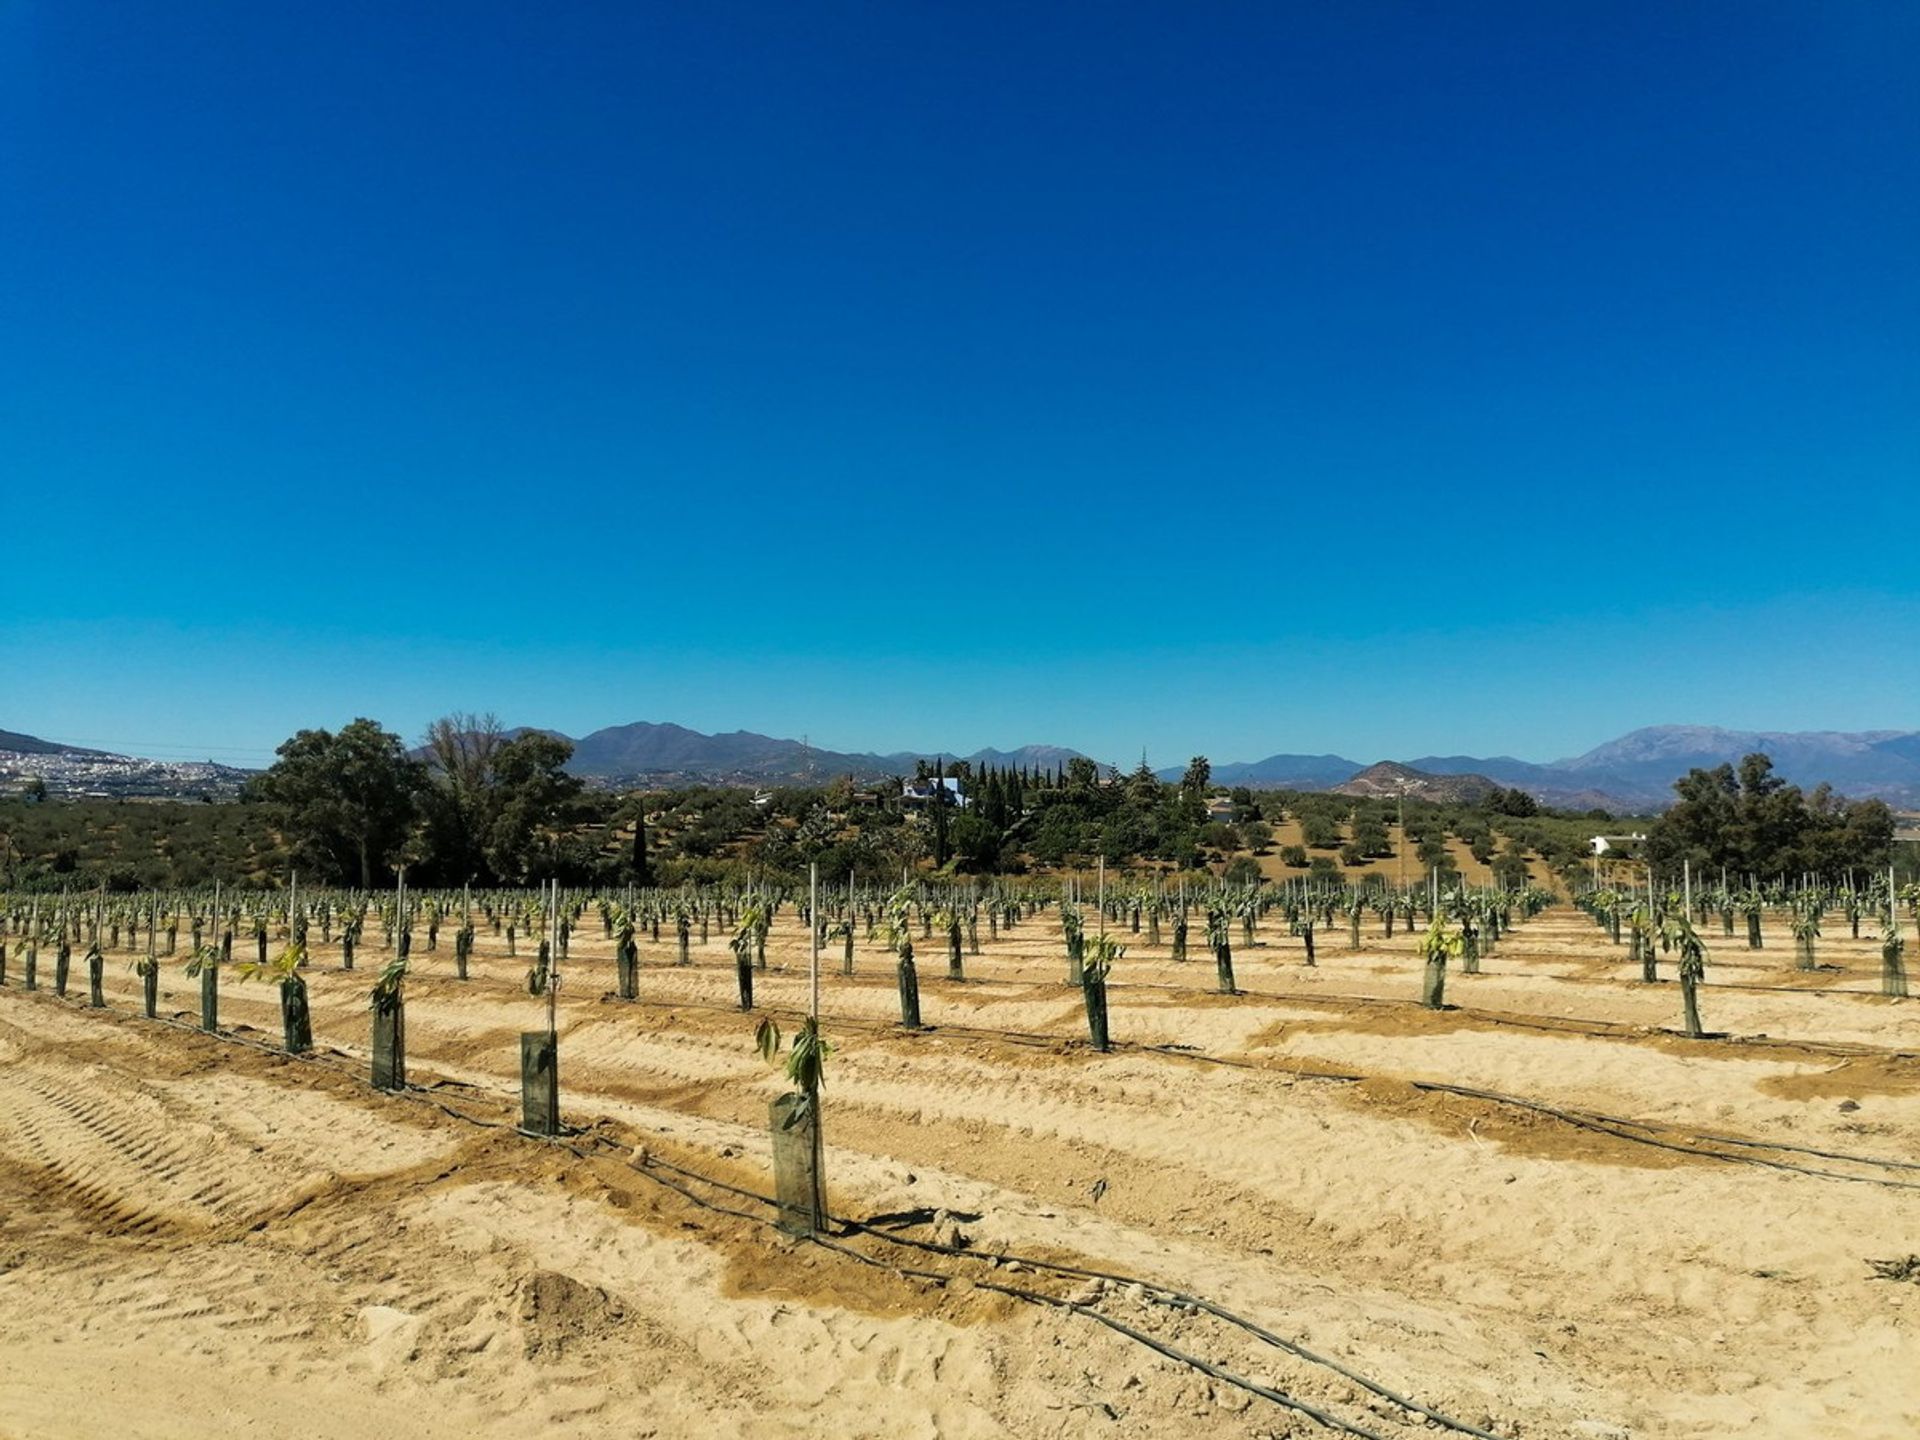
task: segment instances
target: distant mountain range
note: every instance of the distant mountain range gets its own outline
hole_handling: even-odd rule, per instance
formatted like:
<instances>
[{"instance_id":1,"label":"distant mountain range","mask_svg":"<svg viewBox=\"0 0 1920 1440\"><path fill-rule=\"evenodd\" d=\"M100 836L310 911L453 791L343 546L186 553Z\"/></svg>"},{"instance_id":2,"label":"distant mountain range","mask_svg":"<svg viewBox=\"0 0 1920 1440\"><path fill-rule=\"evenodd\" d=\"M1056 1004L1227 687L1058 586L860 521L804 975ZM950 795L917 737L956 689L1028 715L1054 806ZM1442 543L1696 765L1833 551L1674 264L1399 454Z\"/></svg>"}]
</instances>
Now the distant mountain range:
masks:
<instances>
[{"instance_id":1,"label":"distant mountain range","mask_svg":"<svg viewBox=\"0 0 1920 1440\"><path fill-rule=\"evenodd\" d=\"M596 730L573 741L575 751L568 768L574 773L608 781L703 781L711 783L771 783L829 779L847 774L865 780L912 774L919 760L934 758L939 752L856 753L838 752L746 731L708 735L678 725L638 722ZM1036 745L1008 751L985 749L957 758L998 767L1053 768L1080 753L1063 747Z\"/></svg>"},{"instance_id":2,"label":"distant mountain range","mask_svg":"<svg viewBox=\"0 0 1920 1440\"><path fill-rule=\"evenodd\" d=\"M1808 788L1824 782L1849 797L1877 796L1903 806L1920 806L1920 731L1820 732L1756 732L1678 725L1642 728L1572 758L1542 764L1509 757L1427 756L1370 766L1336 755L1275 754L1259 761L1216 764L1212 778L1222 785L1378 794L1444 799L1479 799L1493 784L1521 789L1550 805L1635 812L1661 808L1673 800L1672 783L1692 768L1709 768L1760 750L1773 758L1777 775ZM912 773L918 762L940 751L839 752L746 731L709 735L677 725L641 722L596 730L572 741L570 771L608 785L823 783L840 775L868 781ZM140 783L163 788L169 770L183 770L182 781L204 788L210 767L175 767L103 754L0 729L0 775L44 775L55 790L66 771L95 783L112 770ZM1033 745L1011 750L984 749L957 757L979 765L1051 770L1082 754L1065 746ZM1179 780L1185 764L1158 771L1163 779ZM242 773L214 767L223 779Z\"/></svg>"},{"instance_id":3,"label":"distant mountain range","mask_svg":"<svg viewBox=\"0 0 1920 1440\"><path fill-rule=\"evenodd\" d=\"M1747 753L1764 752L1773 759L1776 775L1809 789L1824 782L1846 796L1882 798L1900 805L1920 805L1920 732L1891 730L1860 732L1752 732L1700 726L1668 725L1641 728L1572 758L1539 764L1506 756L1421 756L1402 763L1423 783L1438 779L1476 780L1524 790L1545 803L1575 809L1649 810L1663 808L1674 799L1672 784L1691 769L1736 763ZM1214 778L1224 784L1287 788L1348 790L1369 768L1340 756L1280 754L1259 761L1214 766ZM1393 785L1376 776L1360 793L1395 793ZM1178 779L1184 766L1159 771L1163 778Z\"/></svg>"}]
</instances>

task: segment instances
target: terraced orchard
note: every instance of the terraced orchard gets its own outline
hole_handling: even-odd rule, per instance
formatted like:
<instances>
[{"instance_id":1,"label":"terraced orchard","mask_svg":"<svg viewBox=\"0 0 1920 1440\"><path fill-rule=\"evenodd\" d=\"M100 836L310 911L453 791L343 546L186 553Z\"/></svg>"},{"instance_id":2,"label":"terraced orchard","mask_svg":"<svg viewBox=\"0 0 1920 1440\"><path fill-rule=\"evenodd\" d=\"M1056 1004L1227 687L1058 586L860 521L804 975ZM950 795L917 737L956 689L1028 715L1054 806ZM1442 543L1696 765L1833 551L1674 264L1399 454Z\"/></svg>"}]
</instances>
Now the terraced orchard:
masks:
<instances>
[{"instance_id":1,"label":"terraced orchard","mask_svg":"<svg viewBox=\"0 0 1920 1440\"><path fill-rule=\"evenodd\" d=\"M1304 884L1194 896L994 888L833 897L703 893L0 897L0 1436L928 1436L1909 1437L1920 1432L1920 1079L1910 1002L1890 994L1885 912L1904 925L1910 897L1872 896L1857 939L1838 898L1774 891L1753 901L1762 946L1751 949L1743 910L1628 898L1315 892ZM817 1094L826 1220L810 1235L777 1226L769 1105L798 1084L781 1071L812 1002L815 943L823 1058ZM560 1133L523 1134L522 1035L556 1037ZM376 1089L372 1034L380 1017L402 1041ZM920 1028L903 1027L902 952L912 952ZM1698 1027L1691 1039L1679 976L1689 954ZM770 1065L754 1042L769 1018L782 1039ZM1089 1030L1095 991L1104 995L1107 1048ZM287 1045L302 1003L312 1048Z\"/></svg>"}]
</instances>

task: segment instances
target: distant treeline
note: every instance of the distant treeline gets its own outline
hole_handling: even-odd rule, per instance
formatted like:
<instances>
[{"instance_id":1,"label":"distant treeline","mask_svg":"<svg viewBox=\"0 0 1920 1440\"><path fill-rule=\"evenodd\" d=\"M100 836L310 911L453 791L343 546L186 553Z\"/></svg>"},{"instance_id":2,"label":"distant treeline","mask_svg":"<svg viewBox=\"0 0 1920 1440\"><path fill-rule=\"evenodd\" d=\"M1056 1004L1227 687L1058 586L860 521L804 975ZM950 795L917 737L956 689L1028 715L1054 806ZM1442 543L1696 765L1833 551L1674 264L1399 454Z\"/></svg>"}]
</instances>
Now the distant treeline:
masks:
<instances>
[{"instance_id":1,"label":"distant treeline","mask_svg":"<svg viewBox=\"0 0 1920 1440\"><path fill-rule=\"evenodd\" d=\"M1886 865L1892 843L1892 814L1879 802L1847 803L1780 784L1754 756L1737 773L1696 772L1677 786L1682 801L1665 817L1631 823L1601 812L1547 811L1519 791L1498 791L1476 805L1213 787L1207 760L1196 756L1178 783L1161 782L1145 765L1123 777L1079 758L1054 771L926 763L909 785L837 782L761 792L710 786L621 794L588 790L564 771L569 742L533 731L508 739L490 719L453 715L433 726L418 752L372 721L292 736L239 803L24 799L0 803L0 884L13 889L278 886L295 870L321 885L387 886L400 866L420 885L666 885L753 875L792 882L816 862L827 881L887 882L907 870L984 875L1095 865L1199 872L1253 884L1264 874L1258 857L1276 855L1284 869L1333 878L1395 859L1413 876L1455 866L1450 837L1513 889L1548 875L1577 879L1600 830L1646 829L1655 863L1794 874ZM1396 856L1394 828L1404 810L1406 856ZM1299 828L1283 845L1276 827L1286 821Z\"/></svg>"}]
</instances>

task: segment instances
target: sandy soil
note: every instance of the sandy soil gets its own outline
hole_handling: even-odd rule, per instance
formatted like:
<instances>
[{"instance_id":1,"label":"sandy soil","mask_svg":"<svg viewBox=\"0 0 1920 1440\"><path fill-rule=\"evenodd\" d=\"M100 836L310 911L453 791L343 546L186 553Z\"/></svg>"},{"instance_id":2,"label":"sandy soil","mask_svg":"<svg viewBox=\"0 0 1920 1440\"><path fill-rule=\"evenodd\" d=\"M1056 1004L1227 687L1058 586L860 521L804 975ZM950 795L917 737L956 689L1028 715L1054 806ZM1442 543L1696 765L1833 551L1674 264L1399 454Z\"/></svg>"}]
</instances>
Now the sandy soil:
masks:
<instances>
[{"instance_id":1,"label":"sandy soil","mask_svg":"<svg viewBox=\"0 0 1920 1440\"><path fill-rule=\"evenodd\" d=\"M138 1018L138 979L113 955L105 1011L88 1011L79 963L72 999L0 990L0 1437L266 1435L719 1435L1247 1437L1335 1434L1315 1419L1186 1363L1194 1358L1376 1436L1441 1433L1423 1416L1188 1302L1201 1299L1462 1423L1512 1437L1909 1436L1920 1432L1914 1285L1875 1278L1867 1261L1920 1251L1920 1082L1912 1004L1878 997L1873 943L1825 940L1820 973L1797 973L1781 926L1761 953L1711 936L1705 1042L1679 1037L1677 986L1644 984L1588 920L1558 909L1520 928L1471 976L1450 976L1448 1012L1420 1010L1410 939L1321 930L1316 967L1277 925L1234 953L1241 996L1215 995L1211 957L1178 966L1134 935L1111 990L1115 1052L1091 1052L1051 916L987 943L953 984L939 943L921 946L924 1034L900 1033L890 957L863 941L851 978L826 956L826 1150L832 1211L909 1239L966 1239L959 1256L840 1233L835 1250L783 1238L754 1194L770 1194L766 1104L783 1087L755 1053L720 938L676 968L670 942L642 945L641 1003L613 1000L610 949L592 922L575 945L559 1010L566 1147L517 1135L517 1033L544 1023L502 941L484 933L469 982L453 979L450 934L407 983L412 1092L384 1097L365 1085L373 939L350 975L326 947L310 973L318 1053L305 1061L277 1055L277 999L266 987L223 987L224 1038L197 1033L194 984L167 968L159 1024ZM805 1001L805 932L786 914L758 983L762 1005L791 1021ZM1099 1286L1034 1261L1108 1271L1142 1283Z\"/></svg>"}]
</instances>

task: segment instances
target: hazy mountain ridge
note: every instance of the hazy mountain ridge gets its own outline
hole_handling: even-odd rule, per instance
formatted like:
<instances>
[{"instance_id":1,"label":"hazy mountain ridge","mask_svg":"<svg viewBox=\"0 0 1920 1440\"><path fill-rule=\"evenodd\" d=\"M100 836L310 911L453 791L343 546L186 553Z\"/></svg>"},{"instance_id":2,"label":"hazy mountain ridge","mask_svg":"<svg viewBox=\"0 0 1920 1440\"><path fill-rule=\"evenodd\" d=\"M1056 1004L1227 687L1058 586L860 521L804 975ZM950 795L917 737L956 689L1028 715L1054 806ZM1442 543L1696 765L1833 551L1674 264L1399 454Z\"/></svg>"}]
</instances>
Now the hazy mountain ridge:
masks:
<instances>
[{"instance_id":1,"label":"hazy mountain ridge","mask_svg":"<svg viewBox=\"0 0 1920 1440\"><path fill-rule=\"evenodd\" d=\"M1490 783L1526 790L1544 803L1576 809L1648 810L1672 802L1672 784L1690 769L1732 764L1756 750L1772 755L1777 775L1808 789L1825 782L1844 795L1882 798L1899 805L1920 805L1920 730L1768 732L1690 725L1661 725L1638 729L1567 759L1542 764L1512 757L1428 756L1369 767L1340 755L1278 753L1256 761L1215 764L1212 779L1221 785L1339 791L1367 776L1365 793L1395 793L1403 781L1411 794L1478 794ZM744 730L709 735L675 723L636 722L598 729L578 739L544 730L575 745L570 771L600 783L689 784L819 784L845 774L866 782L912 773L918 761L941 751L839 752ZM121 780L166 786L170 766L50 742L23 733L0 730L0 756L14 757L2 769L17 776L45 772L54 789L63 766L95 783L114 765L127 771ZM1082 753L1053 745L1031 745L1009 750L983 749L956 758L1000 768L1054 769ZM1178 781L1185 764L1157 771L1163 779ZM193 767L192 781L180 781L205 786L207 767ZM1451 786L1435 784L1449 779L1475 783ZM243 773L216 766L226 777Z\"/></svg>"},{"instance_id":2,"label":"hazy mountain ridge","mask_svg":"<svg viewBox=\"0 0 1920 1440\"><path fill-rule=\"evenodd\" d=\"M1315 790L1329 788L1351 778L1365 767L1360 763L1334 754L1314 755L1280 753L1255 762L1232 762L1213 766L1212 777L1215 783L1232 786L1283 788ZM1178 782L1185 773L1185 766L1177 766L1157 772L1162 779Z\"/></svg>"},{"instance_id":3,"label":"hazy mountain ridge","mask_svg":"<svg viewBox=\"0 0 1920 1440\"><path fill-rule=\"evenodd\" d=\"M1544 803L1574 809L1641 810L1663 808L1673 800L1673 784L1691 769L1737 763L1746 753L1765 752L1774 760L1776 774L1808 790L1824 782L1849 796L1881 798L1900 805L1920 805L1920 731L1880 730L1861 732L1760 732L1708 726L1664 725L1640 728L1569 759L1539 764L1508 756L1423 756L1399 763L1425 781L1444 777L1476 777L1526 791ZM1221 784L1340 790L1367 768L1343 757L1280 754L1261 761L1215 765L1214 779ZM1183 768L1161 770L1163 778L1178 780Z\"/></svg>"},{"instance_id":4,"label":"hazy mountain ridge","mask_svg":"<svg viewBox=\"0 0 1920 1440\"><path fill-rule=\"evenodd\" d=\"M596 730L574 742L576 750L568 768L575 773L596 778L699 779L739 782L789 783L827 780L844 774L867 780L912 774L919 760L935 758L943 752L902 751L884 755L868 752L836 752L793 740L740 731L708 735L678 725L638 722ZM1080 752L1056 746L1032 745L1010 750L984 749L956 758L997 767L1051 768L1079 756Z\"/></svg>"},{"instance_id":5,"label":"hazy mountain ridge","mask_svg":"<svg viewBox=\"0 0 1920 1440\"><path fill-rule=\"evenodd\" d=\"M15 754L48 755L104 756L108 753L44 740L24 733L0 730L0 752Z\"/></svg>"}]
</instances>

